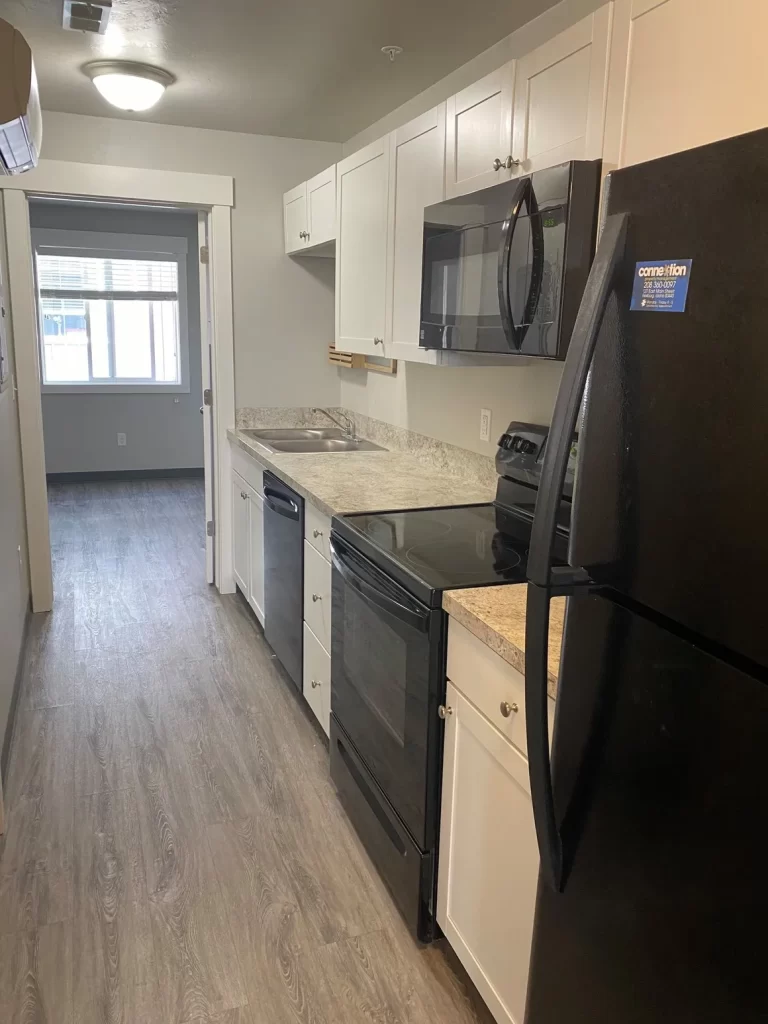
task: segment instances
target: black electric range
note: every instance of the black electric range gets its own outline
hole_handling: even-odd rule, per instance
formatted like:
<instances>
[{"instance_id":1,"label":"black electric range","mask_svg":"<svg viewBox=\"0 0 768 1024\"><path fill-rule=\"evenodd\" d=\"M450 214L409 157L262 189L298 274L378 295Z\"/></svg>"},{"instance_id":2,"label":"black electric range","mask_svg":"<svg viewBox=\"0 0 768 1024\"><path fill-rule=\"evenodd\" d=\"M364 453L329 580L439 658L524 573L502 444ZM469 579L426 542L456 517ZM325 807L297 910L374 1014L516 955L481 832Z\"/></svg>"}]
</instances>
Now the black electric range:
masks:
<instances>
[{"instance_id":1,"label":"black electric range","mask_svg":"<svg viewBox=\"0 0 768 1024\"><path fill-rule=\"evenodd\" d=\"M422 942L435 937L436 864L443 726L437 712L445 694L447 618L441 607L444 590L526 582L527 555L547 428L513 422L500 440L497 458L498 483L495 503L336 516L332 522L331 774L345 808L411 928ZM566 552L571 493L564 493L558 535L562 557Z\"/></svg>"}]
</instances>

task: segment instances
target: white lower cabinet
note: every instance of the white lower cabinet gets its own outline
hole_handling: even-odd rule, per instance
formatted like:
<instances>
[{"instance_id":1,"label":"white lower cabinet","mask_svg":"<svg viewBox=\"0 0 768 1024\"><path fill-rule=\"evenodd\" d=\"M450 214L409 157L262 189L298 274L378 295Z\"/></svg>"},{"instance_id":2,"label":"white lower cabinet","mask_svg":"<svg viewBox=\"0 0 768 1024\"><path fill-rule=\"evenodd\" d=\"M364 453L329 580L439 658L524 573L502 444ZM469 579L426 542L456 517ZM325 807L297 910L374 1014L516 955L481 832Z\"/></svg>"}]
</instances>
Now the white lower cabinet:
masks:
<instances>
[{"instance_id":1,"label":"white lower cabinet","mask_svg":"<svg viewBox=\"0 0 768 1024\"><path fill-rule=\"evenodd\" d=\"M326 649L330 651L331 637L331 565L318 551L305 540L304 545L304 619Z\"/></svg>"},{"instance_id":2,"label":"white lower cabinet","mask_svg":"<svg viewBox=\"0 0 768 1024\"><path fill-rule=\"evenodd\" d=\"M264 563L263 540L263 500L262 493L263 471L254 461L251 467L251 460L238 458L237 463L243 474L232 470L233 558L233 572L236 584L246 598L260 622L264 624Z\"/></svg>"},{"instance_id":3,"label":"white lower cabinet","mask_svg":"<svg viewBox=\"0 0 768 1024\"><path fill-rule=\"evenodd\" d=\"M527 759L450 681L447 685L445 731L437 918L442 930L499 1024L523 1024L534 918L539 861L530 793Z\"/></svg>"},{"instance_id":4,"label":"white lower cabinet","mask_svg":"<svg viewBox=\"0 0 768 1024\"><path fill-rule=\"evenodd\" d=\"M327 735L329 734L330 716L331 657L305 621L303 628L303 695Z\"/></svg>"},{"instance_id":5,"label":"white lower cabinet","mask_svg":"<svg viewBox=\"0 0 768 1024\"><path fill-rule=\"evenodd\" d=\"M254 491L250 494L249 505L249 579L248 600L256 615L263 624L264 618L264 525L263 499L262 495Z\"/></svg>"},{"instance_id":6,"label":"white lower cabinet","mask_svg":"<svg viewBox=\"0 0 768 1024\"><path fill-rule=\"evenodd\" d=\"M236 584L247 598L249 591L249 564L250 560L249 549L249 524L248 487L245 482L237 473L233 473L232 478L233 541L233 572Z\"/></svg>"}]
</instances>

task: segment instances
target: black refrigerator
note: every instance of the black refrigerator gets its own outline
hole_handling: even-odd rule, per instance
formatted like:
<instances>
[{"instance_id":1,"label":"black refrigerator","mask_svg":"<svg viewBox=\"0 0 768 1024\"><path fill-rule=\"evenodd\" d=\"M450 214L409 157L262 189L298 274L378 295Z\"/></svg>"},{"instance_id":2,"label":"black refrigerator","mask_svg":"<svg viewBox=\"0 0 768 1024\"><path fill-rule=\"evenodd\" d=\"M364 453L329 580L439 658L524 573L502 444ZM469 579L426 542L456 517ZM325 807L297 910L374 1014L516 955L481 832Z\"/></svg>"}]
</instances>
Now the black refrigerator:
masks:
<instances>
[{"instance_id":1,"label":"black refrigerator","mask_svg":"<svg viewBox=\"0 0 768 1024\"><path fill-rule=\"evenodd\" d=\"M541 862L525 1024L766 1024L768 1006L768 129L614 172L606 180L600 242L571 340L543 467L529 558L526 639L526 712L532 797ZM549 601L555 593L568 596L555 727L550 749L546 724L546 661ZM552 548L563 477L577 421L581 425L568 566L553 567Z\"/></svg>"}]
</instances>

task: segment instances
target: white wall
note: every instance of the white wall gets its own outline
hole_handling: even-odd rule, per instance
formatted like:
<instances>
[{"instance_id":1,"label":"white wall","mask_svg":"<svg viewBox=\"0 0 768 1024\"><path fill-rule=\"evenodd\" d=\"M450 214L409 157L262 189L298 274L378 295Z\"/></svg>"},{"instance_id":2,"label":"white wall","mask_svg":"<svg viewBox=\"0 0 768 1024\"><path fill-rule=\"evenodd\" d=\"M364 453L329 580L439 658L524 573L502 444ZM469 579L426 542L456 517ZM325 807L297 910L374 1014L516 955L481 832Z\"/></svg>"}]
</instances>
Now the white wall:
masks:
<instances>
[{"instance_id":1,"label":"white wall","mask_svg":"<svg viewBox=\"0 0 768 1024\"><path fill-rule=\"evenodd\" d=\"M47 473L60 473L147 469L195 468L203 466L202 418L199 412L202 397L197 217L195 212L126 210L34 201L30 203L31 228L45 228L184 237L188 243L187 270L189 363L189 392L173 394L43 394L42 401ZM126 447L117 447L117 431L127 433Z\"/></svg>"},{"instance_id":2,"label":"white wall","mask_svg":"<svg viewBox=\"0 0 768 1024\"><path fill-rule=\"evenodd\" d=\"M484 454L494 455L497 438L511 419L549 423L562 371L562 365L542 362L527 367L438 367L399 362L396 377L340 369L341 405L355 410ZM523 55L600 7L605 0L563 0L563 1L348 141L343 147L345 156L404 124L511 59ZM486 443L479 440L480 408L490 408L492 412L491 442Z\"/></svg>"},{"instance_id":3,"label":"white wall","mask_svg":"<svg viewBox=\"0 0 768 1024\"><path fill-rule=\"evenodd\" d=\"M24 622L29 602L29 594L23 502L23 486L19 443L18 410L11 376L0 394L0 748L5 737L14 683L21 650ZM7 282L7 266L2 207L0 202L0 305L7 309L0 330L7 329L9 336L9 359L13 370L13 350L7 289L4 297L3 282Z\"/></svg>"},{"instance_id":4,"label":"white wall","mask_svg":"<svg viewBox=\"0 0 768 1024\"><path fill-rule=\"evenodd\" d=\"M53 159L229 175L235 179L235 204L232 220L236 406L338 405L339 385L337 374L327 361L327 345L334 339L334 261L284 256L282 229L282 193L338 160L342 148L336 144L90 117L44 111L43 157Z\"/></svg>"}]
</instances>

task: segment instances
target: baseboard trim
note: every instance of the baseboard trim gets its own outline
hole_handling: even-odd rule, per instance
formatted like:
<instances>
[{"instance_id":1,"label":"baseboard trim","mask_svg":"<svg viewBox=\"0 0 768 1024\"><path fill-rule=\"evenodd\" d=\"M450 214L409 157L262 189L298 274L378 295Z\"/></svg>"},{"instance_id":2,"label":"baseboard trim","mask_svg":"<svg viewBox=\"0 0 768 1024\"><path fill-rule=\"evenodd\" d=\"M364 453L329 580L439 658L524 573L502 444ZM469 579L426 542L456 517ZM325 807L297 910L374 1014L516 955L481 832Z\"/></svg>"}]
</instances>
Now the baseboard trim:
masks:
<instances>
[{"instance_id":1,"label":"baseboard trim","mask_svg":"<svg viewBox=\"0 0 768 1024\"><path fill-rule=\"evenodd\" d=\"M193 478L204 478L204 468L172 468L170 469L144 469L57 473L46 473L48 483L58 483L144 479Z\"/></svg>"},{"instance_id":2,"label":"baseboard trim","mask_svg":"<svg viewBox=\"0 0 768 1024\"><path fill-rule=\"evenodd\" d=\"M27 606L17 666L7 721L0 754L0 775L4 781L8 779L8 766L22 681L24 664L29 632L32 616L31 605Z\"/></svg>"}]
</instances>

